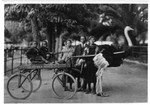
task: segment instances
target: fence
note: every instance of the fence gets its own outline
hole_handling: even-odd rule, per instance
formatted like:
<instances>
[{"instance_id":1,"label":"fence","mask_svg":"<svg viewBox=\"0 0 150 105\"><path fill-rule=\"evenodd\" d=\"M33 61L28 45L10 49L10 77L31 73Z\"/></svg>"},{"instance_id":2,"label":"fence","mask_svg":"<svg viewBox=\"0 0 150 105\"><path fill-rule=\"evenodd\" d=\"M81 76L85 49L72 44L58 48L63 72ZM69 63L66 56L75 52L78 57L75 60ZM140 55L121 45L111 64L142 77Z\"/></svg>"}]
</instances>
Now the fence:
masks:
<instances>
[{"instance_id":1,"label":"fence","mask_svg":"<svg viewBox=\"0 0 150 105\"><path fill-rule=\"evenodd\" d=\"M22 48L18 49L5 49L4 52L5 56L4 54L4 73L5 75L9 73L10 74L12 74L16 72L17 71L17 67L22 64L25 63L29 63L29 62L26 57L25 54L25 53L27 49L23 49ZM134 60L145 63L147 63L147 59L148 55L147 46L133 46L135 47L131 47L131 53L129 57L126 59Z\"/></svg>"},{"instance_id":2,"label":"fence","mask_svg":"<svg viewBox=\"0 0 150 105\"><path fill-rule=\"evenodd\" d=\"M134 60L145 63L149 62L148 61L148 47L146 46L134 46L132 47L131 48L131 53L129 57L126 59Z\"/></svg>"},{"instance_id":3,"label":"fence","mask_svg":"<svg viewBox=\"0 0 150 105\"><path fill-rule=\"evenodd\" d=\"M4 49L4 75L9 74L7 73L11 74L15 73L17 71L17 67L21 65L23 63L28 63L28 61L25 55L25 53L27 49L23 49L23 48L18 49L12 48L14 49Z\"/></svg>"}]
</instances>

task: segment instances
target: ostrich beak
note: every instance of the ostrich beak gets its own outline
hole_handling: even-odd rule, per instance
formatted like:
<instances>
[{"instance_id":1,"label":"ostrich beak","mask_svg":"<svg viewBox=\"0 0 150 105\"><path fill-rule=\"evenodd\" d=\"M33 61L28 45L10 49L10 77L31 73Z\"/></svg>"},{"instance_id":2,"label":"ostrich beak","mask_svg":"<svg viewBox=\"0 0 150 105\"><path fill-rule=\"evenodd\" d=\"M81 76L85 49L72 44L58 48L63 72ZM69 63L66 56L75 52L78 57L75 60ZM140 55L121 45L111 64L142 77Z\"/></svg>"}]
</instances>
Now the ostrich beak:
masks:
<instances>
[{"instance_id":1,"label":"ostrich beak","mask_svg":"<svg viewBox=\"0 0 150 105\"><path fill-rule=\"evenodd\" d=\"M129 26L125 26L127 27L124 29L131 30L135 30Z\"/></svg>"},{"instance_id":2,"label":"ostrich beak","mask_svg":"<svg viewBox=\"0 0 150 105\"><path fill-rule=\"evenodd\" d=\"M128 26L129 30L135 30L133 28L129 27Z\"/></svg>"},{"instance_id":3,"label":"ostrich beak","mask_svg":"<svg viewBox=\"0 0 150 105\"><path fill-rule=\"evenodd\" d=\"M130 30L135 30L132 28L130 28Z\"/></svg>"}]
</instances>

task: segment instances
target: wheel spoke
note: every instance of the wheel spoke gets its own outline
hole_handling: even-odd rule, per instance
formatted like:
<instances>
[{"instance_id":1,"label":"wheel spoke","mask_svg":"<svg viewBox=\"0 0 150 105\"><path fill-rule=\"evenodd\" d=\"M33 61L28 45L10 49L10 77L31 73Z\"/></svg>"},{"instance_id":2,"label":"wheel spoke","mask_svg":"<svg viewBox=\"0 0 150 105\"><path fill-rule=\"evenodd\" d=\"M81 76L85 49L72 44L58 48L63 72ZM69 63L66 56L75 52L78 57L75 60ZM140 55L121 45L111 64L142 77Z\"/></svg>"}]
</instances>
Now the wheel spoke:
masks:
<instances>
[{"instance_id":1,"label":"wheel spoke","mask_svg":"<svg viewBox=\"0 0 150 105\"><path fill-rule=\"evenodd\" d=\"M26 76L22 74L17 74L15 75L14 75L8 80L7 85L7 89L10 96L15 99L25 99L29 97L32 92L33 87L30 79L26 78ZM28 92L24 92L22 88L22 86L28 88L29 91Z\"/></svg>"},{"instance_id":2,"label":"wheel spoke","mask_svg":"<svg viewBox=\"0 0 150 105\"><path fill-rule=\"evenodd\" d=\"M58 73L54 79L53 79L52 83L52 87L53 91L58 97L68 99L74 96L76 92L76 88L77 90L76 86L76 82L74 78L69 74L67 73L59 73L59 75Z\"/></svg>"},{"instance_id":3,"label":"wheel spoke","mask_svg":"<svg viewBox=\"0 0 150 105\"><path fill-rule=\"evenodd\" d=\"M40 73L41 71L36 69L35 70L31 70L31 72L25 74L27 77L31 79L33 86L33 92L35 92L41 87L42 81ZM26 91L28 91L28 89L24 88L25 87L21 87Z\"/></svg>"}]
</instances>

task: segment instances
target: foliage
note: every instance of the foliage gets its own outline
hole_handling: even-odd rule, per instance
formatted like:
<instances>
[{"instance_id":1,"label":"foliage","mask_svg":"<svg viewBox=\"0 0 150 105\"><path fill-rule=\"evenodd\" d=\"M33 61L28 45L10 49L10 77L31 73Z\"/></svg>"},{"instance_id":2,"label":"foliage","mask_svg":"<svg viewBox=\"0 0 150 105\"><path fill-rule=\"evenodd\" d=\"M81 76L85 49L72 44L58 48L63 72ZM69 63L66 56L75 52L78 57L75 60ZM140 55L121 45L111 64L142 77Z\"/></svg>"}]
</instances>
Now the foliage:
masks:
<instances>
[{"instance_id":1,"label":"foliage","mask_svg":"<svg viewBox=\"0 0 150 105\"><path fill-rule=\"evenodd\" d=\"M148 20L147 22L148 12L148 5L146 4L6 4L5 7L5 20L10 20L17 21L21 22L24 27L24 31L31 32L31 23L30 19L36 16L36 21L38 29L35 29L41 31L43 27L48 29L48 31L51 30L51 32L56 33L53 35L59 35L62 31L67 30L70 32L74 31L79 33L79 32L83 31L87 33L100 24L105 23L102 25L108 25L108 26L112 25L117 25L122 28L123 28L128 25L135 29L136 31L135 35L145 32L143 31L147 31L147 26ZM51 24L51 26L49 29L49 24Z\"/></svg>"},{"instance_id":2,"label":"foliage","mask_svg":"<svg viewBox=\"0 0 150 105\"><path fill-rule=\"evenodd\" d=\"M134 33L132 34L131 39L135 45L136 43L137 45L136 37L138 37L142 33L147 31L148 25L147 26L148 22L148 4L103 4L99 6L99 8L102 12L102 14L100 16L101 23L107 22L109 26L118 26L122 28L122 29L126 26L130 26L134 29Z\"/></svg>"},{"instance_id":3,"label":"foliage","mask_svg":"<svg viewBox=\"0 0 150 105\"><path fill-rule=\"evenodd\" d=\"M6 38L9 38L12 42L16 43L20 43L24 38L25 37L25 33L26 33L23 27L19 22L11 21L5 21L5 34L4 34Z\"/></svg>"},{"instance_id":4,"label":"foliage","mask_svg":"<svg viewBox=\"0 0 150 105\"><path fill-rule=\"evenodd\" d=\"M61 23L63 27L72 28L76 27L76 25L80 25L87 26L91 23L88 23L96 18L98 18L98 13L93 9L96 9L96 5L95 7L91 5L81 4L45 4L13 4L11 5L5 5L5 20L12 20L21 21L23 24L24 22L28 23L28 19L34 15L32 14L36 14L37 15L37 19L39 27L46 27L48 22L48 21L56 24L59 23Z\"/></svg>"},{"instance_id":5,"label":"foliage","mask_svg":"<svg viewBox=\"0 0 150 105\"><path fill-rule=\"evenodd\" d=\"M105 17L108 16L111 20L112 18L112 24L119 25L119 26L124 28L124 27L128 25L128 26L132 26L131 27L136 29L137 33L138 34L139 34L143 31L146 31L147 29L148 8L148 5L146 4L104 4L100 6L100 10L101 9L104 14L105 12Z\"/></svg>"},{"instance_id":6,"label":"foliage","mask_svg":"<svg viewBox=\"0 0 150 105\"><path fill-rule=\"evenodd\" d=\"M11 36L11 34L7 28L5 26L4 33L4 34L6 38L10 38Z\"/></svg>"}]
</instances>

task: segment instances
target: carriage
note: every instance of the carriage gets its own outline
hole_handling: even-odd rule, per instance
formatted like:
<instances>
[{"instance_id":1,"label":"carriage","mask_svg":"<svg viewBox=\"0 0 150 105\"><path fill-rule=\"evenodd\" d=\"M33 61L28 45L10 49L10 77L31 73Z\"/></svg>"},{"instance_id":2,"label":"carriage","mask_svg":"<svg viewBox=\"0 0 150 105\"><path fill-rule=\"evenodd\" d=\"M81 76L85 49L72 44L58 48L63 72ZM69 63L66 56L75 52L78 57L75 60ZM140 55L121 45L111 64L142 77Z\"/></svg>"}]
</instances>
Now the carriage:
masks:
<instances>
[{"instance_id":1,"label":"carriage","mask_svg":"<svg viewBox=\"0 0 150 105\"><path fill-rule=\"evenodd\" d=\"M69 58L67 63L63 64L55 63L54 62L49 64L24 64L18 67L19 72L15 74L10 77L7 83L7 90L10 96L15 99L24 99L28 98L31 94L31 93L35 92L41 87L42 81L40 74L41 71L46 69L55 71L54 72L54 74L52 78L52 89L54 94L60 98L66 99L70 99L71 98L76 94L77 88L77 81L74 76L73 77L70 73L70 71L82 72L82 68L80 69L74 66L73 62L73 58L81 58L94 57L94 55L88 55L84 56L73 56Z\"/></svg>"}]
</instances>

